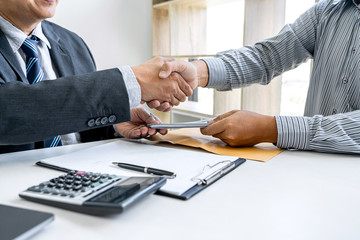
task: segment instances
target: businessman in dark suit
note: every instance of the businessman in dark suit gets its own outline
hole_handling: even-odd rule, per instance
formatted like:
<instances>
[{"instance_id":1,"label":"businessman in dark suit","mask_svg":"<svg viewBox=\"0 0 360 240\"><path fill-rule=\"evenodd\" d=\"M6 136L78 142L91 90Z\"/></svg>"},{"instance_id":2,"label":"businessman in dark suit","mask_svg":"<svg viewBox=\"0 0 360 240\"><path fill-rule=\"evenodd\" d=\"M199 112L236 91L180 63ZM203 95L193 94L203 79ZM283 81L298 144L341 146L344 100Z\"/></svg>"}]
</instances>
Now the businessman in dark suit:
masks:
<instances>
[{"instance_id":1,"label":"businessman in dark suit","mask_svg":"<svg viewBox=\"0 0 360 240\"><path fill-rule=\"evenodd\" d=\"M125 137L142 137L156 133L154 129L147 128L143 123L158 122L151 114L141 109L134 109L141 102L148 102L156 99L160 102L167 102L172 105L176 105L185 100L186 96L192 94L192 88L177 74L166 80L158 79L159 69L166 60L162 58L156 58L138 66L131 68L127 66L97 72L94 60L87 46L79 36L55 24L45 21L46 18L53 17L59 0L0 0L0 153L40 148L44 145L43 140L60 135L63 143L83 142L113 138L115 133L113 125ZM36 48L44 79L29 85L28 71L30 65L23 46L25 39L36 39ZM168 105L164 109L172 106Z\"/></svg>"}]
</instances>

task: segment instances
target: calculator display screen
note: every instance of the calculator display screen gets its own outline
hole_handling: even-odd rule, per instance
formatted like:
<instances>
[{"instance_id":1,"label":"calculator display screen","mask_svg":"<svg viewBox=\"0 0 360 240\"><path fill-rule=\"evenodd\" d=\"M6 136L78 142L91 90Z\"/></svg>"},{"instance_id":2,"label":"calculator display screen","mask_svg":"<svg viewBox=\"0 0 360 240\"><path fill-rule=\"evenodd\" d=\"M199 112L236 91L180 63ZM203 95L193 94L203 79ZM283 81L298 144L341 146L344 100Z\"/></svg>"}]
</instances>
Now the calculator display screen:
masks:
<instances>
[{"instance_id":1,"label":"calculator display screen","mask_svg":"<svg viewBox=\"0 0 360 240\"><path fill-rule=\"evenodd\" d=\"M159 180L159 178L147 177L131 177L122 182L118 183L107 190L88 200L87 202L98 203L103 203L118 204L150 186L155 183Z\"/></svg>"}]
</instances>

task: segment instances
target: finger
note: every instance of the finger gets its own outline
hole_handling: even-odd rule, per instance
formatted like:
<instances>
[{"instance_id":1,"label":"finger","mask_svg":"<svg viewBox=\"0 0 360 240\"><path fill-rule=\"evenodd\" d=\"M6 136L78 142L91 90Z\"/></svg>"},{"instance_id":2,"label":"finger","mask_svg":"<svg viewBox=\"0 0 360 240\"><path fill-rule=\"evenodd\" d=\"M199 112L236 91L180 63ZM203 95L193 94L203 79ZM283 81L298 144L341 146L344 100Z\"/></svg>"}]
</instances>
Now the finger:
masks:
<instances>
[{"instance_id":1,"label":"finger","mask_svg":"<svg viewBox=\"0 0 360 240\"><path fill-rule=\"evenodd\" d=\"M139 137L143 138L149 135L149 128L144 126L140 128L141 134L141 136Z\"/></svg>"},{"instance_id":2,"label":"finger","mask_svg":"<svg viewBox=\"0 0 360 240\"><path fill-rule=\"evenodd\" d=\"M128 129L127 130L125 126L124 129L120 127L118 128L117 129L117 130L121 136L126 137L124 138L135 139L140 138L141 134L141 133L140 129L136 128Z\"/></svg>"},{"instance_id":3,"label":"finger","mask_svg":"<svg viewBox=\"0 0 360 240\"><path fill-rule=\"evenodd\" d=\"M151 136L155 135L157 131L155 130L157 129L149 128L147 130L146 136L143 137L145 137L150 135Z\"/></svg>"},{"instance_id":4,"label":"finger","mask_svg":"<svg viewBox=\"0 0 360 240\"><path fill-rule=\"evenodd\" d=\"M166 135L168 131L167 129L160 129L158 132L162 135Z\"/></svg>"},{"instance_id":5,"label":"finger","mask_svg":"<svg viewBox=\"0 0 360 240\"><path fill-rule=\"evenodd\" d=\"M180 73L186 70L186 64L185 64L181 61L168 61L170 62L165 62L162 66L160 70L159 77L161 78L165 78L169 77L172 72L178 72Z\"/></svg>"},{"instance_id":6,"label":"finger","mask_svg":"<svg viewBox=\"0 0 360 240\"><path fill-rule=\"evenodd\" d=\"M216 122L224 119L232 115L237 112L239 111L237 110L234 110L230 111L226 113L222 114L218 116L214 119L213 118L213 122Z\"/></svg>"},{"instance_id":7,"label":"finger","mask_svg":"<svg viewBox=\"0 0 360 240\"><path fill-rule=\"evenodd\" d=\"M155 109L162 112L167 112L172 110L172 106L170 104L169 107L164 107L161 106L157 108Z\"/></svg>"},{"instance_id":8,"label":"finger","mask_svg":"<svg viewBox=\"0 0 360 240\"><path fill-rule=\"evenodd\" d=\"M160 111L164 111L163 112L168 109L171 108L171 104L168 102L164 102L160 104L160 106L156 108L156 110Z\"/></svg>"},{"instance_id":9,"label":"finger","mask_svg":"<svg viewBox=\"0 0 360 240\"><path fill-rule=\"evenodd\" d=\"M141 130L139 129L135 129L137 130L130 130L128 133L129 137L126 138L128 138L135 139L140 138L141 134Z\"/></svg>"},{"instance_id":10,"label":"finger","mask_svg":"<svg viewBox=\"0 0 360 240\"><path fill-rule=\"evenodd\" d=\"M178 99L184 98L182 97L187 97L181 92L176 92L170 96L171 98L170 104L174 106L178 106L179 105L181 101Z\"/></svg>"},{"instance_id":11,"label":"finger","mask_svg":"<svg viewBox=\"0 0 360 240\"><path fill-rule=\"evenodd\" d=\"M141 121L141 123L149 124L150 123L157 123L159 122L155 119L155 115L145 109L141 108L138 108L139 110L137 114L138 114L138 116Z\"/></svg>"},{"instance_id":12,"label":"finger","mask_svg":"<svg viewBox=\"0 0 360 240\"><path fill-rule=\"evenodd\" d=\"M193 93L193 89L191 87L179 73L174 72L170 75L170 79L172 80L176 80L181 91L187 96L191 96Z\"/></svg>"},{"instance_id":13,"label":"finger","mask_svg":"<svg viewBox=\"0 0 360 240\"><path fill-rule=\"evenodd\" d=\"M155 108L155 109L159 107L160 105L160 101L156 100L151 100L153 101L147 102L148 107L151 108Z\"/></svg>"},{"instance_id":14,"label":"finger","mask_svg":"<svg viewBox=\"0 0 360 240\"><path fill-rule=\"evenodd\" d=\"M219 134L225 131L226 130L224 126L225 126L225 122L224 120L220 120L222 121L215 122L208 126L209 127L201 128L200 130L202 134L207 135L214 135Z\"/></svg>"},{"instance_id":15,"label":"finger","mask_svg":"<svg viewBox=\"0 0 360 240\"><path fill-rule=\"evenodd\" d=\"M171 105L170 107L164 110L164 112L166 112L171 111L173 107Z\"/></svg>"},{"instance_id":16,"label":"finger","mask_svg":"<svg viewBox=\"0 0 360 240\"><path fill-rule=\"evenodd\" d=\"M172 73L170 80L168 81L173 81L173 89L174 87L173 95L171 95L172 100L171 103L171 104L176 106L182 102L186 101L186 97L187 97L186 93L184 93L187 91L187 94L192 94L192 90L191 88L185 81L181 80L181 76L175 73L173 75ZM185 91L185 92L181 89L182 88L184 89L186 84L187 85L188 85Z\"/></svg>"}]
</instances>

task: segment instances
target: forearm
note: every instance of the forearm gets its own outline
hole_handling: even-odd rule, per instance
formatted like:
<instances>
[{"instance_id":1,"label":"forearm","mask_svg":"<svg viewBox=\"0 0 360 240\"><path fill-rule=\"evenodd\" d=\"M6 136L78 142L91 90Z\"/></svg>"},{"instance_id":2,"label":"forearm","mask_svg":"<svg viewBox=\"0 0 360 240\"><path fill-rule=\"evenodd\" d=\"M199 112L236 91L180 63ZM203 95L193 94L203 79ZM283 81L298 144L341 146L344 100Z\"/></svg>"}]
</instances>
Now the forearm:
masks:
<instances>
[{"instance_id":1,"label":"forearm","mask_svg":"<svg viewBox=\"0 0 360 240\"><path fill-rule=\"evenodd\" d=\"M234 88L244 87L256 83L266 85L275 77L286 71L294 68L313 56L316 36L316 31L318 22L317 17L320 11L318 7L314 7L302 15L296 20L294 24L286 25L279 34L273 37L259 42L252 46L248 46L238 49L218 53L215 58L204 59L209 68L209 82L207 87L214 88L218 90L230 90Z\"/></svg>"},{"instance_id":2,"label":"forearm","mask_svg":"<svg viewBox=\"0 0 360 240\"><path fill-rule=\"evenodd\" d=\"M276 116L276 119L278 131L278 137L277 146L281 148L293 148L305 150L310 150L322 152L360 153L360 110L347 113L328 116L300 117Z\"/></svg>"},{"instance_id":3,"label":"forearm","mask_svg":"<svg viewBox=\"0 0 360 240\"><path fill-rule=\"evenodd\" d=\"M112 69L83 75L61 78L56 80L45 81L32 85L16 82L11 82L5 83L0 86L0 108L2 112L0 115L0 145L13 144L20 144L45 139L52 136L87 130L130 120L129 104L127 92L119 69ZM94 120L93 124L89 121ZM95 121L98 119L103 121Z\"/></svg>"}]
</instances>

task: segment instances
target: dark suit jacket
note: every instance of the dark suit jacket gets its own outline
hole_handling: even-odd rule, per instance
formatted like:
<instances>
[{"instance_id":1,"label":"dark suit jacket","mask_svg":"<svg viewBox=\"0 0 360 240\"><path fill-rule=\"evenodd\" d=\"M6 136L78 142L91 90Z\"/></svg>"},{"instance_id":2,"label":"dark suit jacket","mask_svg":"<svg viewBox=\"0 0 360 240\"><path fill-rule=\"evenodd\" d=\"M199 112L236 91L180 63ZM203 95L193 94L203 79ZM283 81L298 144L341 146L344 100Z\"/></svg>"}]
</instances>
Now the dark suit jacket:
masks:
<instances>
[{"instance_id":1,"label":"dark suit jacket","mask_svg":"<svg viewBox=\"0 0 360 240\"><path fill-rule=\"evenodd\" d=\"M118 69L112 69L97 72L93 58L87 46L79 36L51 22L43 21L42 28L51 45L50 54L54 68L60 78L53 80L40 82L33 85L29 84L3 32L0 31L0 153L7 152L25 150L41 147L34 143L55 136L75 132L80 132L82 142L112 138L114 134L112 124L130 120L129 102L127 92L121 73Z\"/></svg>"}]
</instances>

